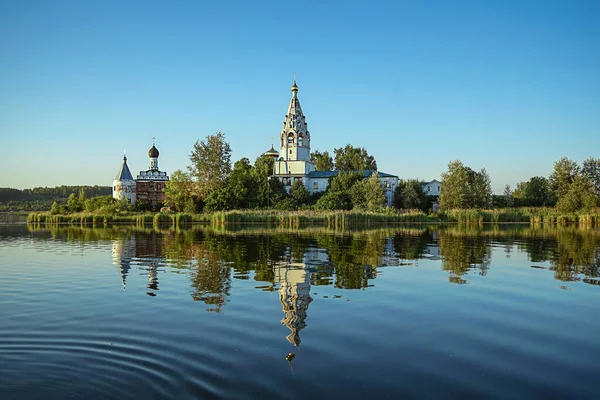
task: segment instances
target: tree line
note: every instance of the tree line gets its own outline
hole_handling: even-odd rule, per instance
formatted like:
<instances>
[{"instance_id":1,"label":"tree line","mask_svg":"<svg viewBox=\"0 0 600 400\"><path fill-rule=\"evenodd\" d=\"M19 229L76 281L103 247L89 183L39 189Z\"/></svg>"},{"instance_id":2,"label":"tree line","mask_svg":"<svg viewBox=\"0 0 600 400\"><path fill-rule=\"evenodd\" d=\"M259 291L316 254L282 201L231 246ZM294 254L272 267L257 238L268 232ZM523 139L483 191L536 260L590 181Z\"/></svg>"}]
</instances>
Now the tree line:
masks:
<instances>
[{"instance_id":1,"label":"tree line","mask_svg":"<svg viewBox=\"0 0 600 400\"><path fill-rule=\"evenodd\" d=\"M491 186L491 181L485 169L477 172L466 166L459 160L451 161L448 165L448 170L442 174L441 192L439 199L441 209L467 208L530 207L554 207L562 212L572 212L591 209L600 205L600 160L592 157L585 160L580 167L577 162L564 157L554 162L553 170L549 177L537 176L531 178L527 181L518 183L515 189L511 190L510 185L506 185L502 195L493 196Z\"/></svg>"},{"instance_id":2,"label":"tree line","mask_svg":"<svg viewBox=\"0 0 600 400\"><path fill-rule=\"evenodd\" d=\"M600 205L600 160L592 157L585 160L581 165L565 156L554 162L553 170L549 177L537 176L531 178L527 181L518 183L513 192L507 184L503 196L506 206L553 206L563 212L572 212L584 209L590 209Z\"/></svg>"},{"instance_id":3,"label":"tree line","mask_svg":"<svg viewBox=\"0 0 600 400\"><path fill-rule=\"evenodd\" d=\"M78 195L83 190L84 196L88 198L94 197L112 195L112 188L109 186L97 186L99 185L90 186L86 185L72 186L63 185L55 187L36 187L32 189L28 189L0 188L0 210L16 209L35 210L49 209L53 202L56 201L63 205L71 194Z\"/></svg>"},{"instance_id":4,"label":"tree line","mask_svg":"<svg viewBox=\"0 0 600 400\"><path fill-rule=\"evenodd\" d=\"M313 209L324 210L381 210L386 204L385 191L378 179L376 160L364 149L350 145L334 150L334 158L326 151L322 152L316 151L311 154L311 159L315 164L318 171L340 171L337 175L329 180L326 190L316 193L310 193L300 180L294 180L288 194L283 183L278 179L272 179L274 159L262 154L252 164L248 158L243 158L231 164L231 147L222 131L195 142L190 158L190 164L186 171L176 170L166 184L166 206L175 211L186 212L217 211L236 209L248 209L275 208L285 210ZM372 171L369 176L363 171ZM422 191L418 195L421 202Z\"/></svg>"}]
</instances>

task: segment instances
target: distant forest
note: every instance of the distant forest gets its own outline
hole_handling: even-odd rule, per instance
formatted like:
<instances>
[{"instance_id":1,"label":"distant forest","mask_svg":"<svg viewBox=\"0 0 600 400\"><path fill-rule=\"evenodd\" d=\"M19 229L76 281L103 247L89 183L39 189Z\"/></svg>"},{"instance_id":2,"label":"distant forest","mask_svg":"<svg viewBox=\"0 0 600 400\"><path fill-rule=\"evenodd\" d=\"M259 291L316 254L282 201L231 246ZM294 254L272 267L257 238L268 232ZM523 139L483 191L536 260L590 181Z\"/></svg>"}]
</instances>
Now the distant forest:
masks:
<instances>
[{"instance_id":1,"label":"distant forest","mask_svg":"<svg viewBox=\"0 0 600 400\"><path fill-rule=\"evenodd\" d=\"M65 203L71 194L79 195L81 189L83 190L86 198L110 195L112 194L112 187L108 186L67 186L63 185L58 187L39 187L21 190L12 188L0 188L0 211L8 211L12 209L14 211L24 210L28 211L33 210L49 210L53 202Z\"/></svg>"}]
</instances>

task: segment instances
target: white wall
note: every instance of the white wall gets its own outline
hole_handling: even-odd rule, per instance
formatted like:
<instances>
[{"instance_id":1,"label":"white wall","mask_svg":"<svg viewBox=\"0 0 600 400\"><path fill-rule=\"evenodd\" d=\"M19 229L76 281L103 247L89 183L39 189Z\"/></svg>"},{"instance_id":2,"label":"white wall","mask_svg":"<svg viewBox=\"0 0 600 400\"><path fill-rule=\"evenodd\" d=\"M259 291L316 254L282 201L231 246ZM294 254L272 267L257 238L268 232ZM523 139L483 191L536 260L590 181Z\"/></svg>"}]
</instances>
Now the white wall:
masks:
<instances>
[{"instance_id":1,"label":"white wall","mask_svg":"<svg viewBox=\"0 0 600 400\"><path fill-rule=\"evenodd\" d=\"M119 200L124 198L129 200L131 204L135 204L136 198L136 182L132 180L113 180L113 198Z\"/></svg>"}]
</instances>

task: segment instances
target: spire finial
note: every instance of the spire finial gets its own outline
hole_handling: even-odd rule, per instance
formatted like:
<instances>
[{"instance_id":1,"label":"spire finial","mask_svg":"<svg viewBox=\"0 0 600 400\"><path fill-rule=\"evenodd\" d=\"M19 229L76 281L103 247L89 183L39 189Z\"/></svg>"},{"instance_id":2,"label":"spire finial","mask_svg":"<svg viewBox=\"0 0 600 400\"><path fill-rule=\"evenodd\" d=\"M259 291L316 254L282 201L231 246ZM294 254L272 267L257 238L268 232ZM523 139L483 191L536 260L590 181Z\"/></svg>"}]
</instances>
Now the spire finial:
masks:
<instances>
[{"instance_id":1,"label":"spire finial","mask_svg":"<svg viewBox=\"0 0 600 400\"><path fill-rule=\"evenodd\" d=\"M296 75L294 72L293 76L294 74L294 82L292 88L291 87L292 92L297 92L298 90L298 88L296 82Z\"/></svg>"},{"instance_id":2,"label":"spire finial","mask_svg":"<svg viewBox=\"0 0 600 400\"><path fill-rule=\"evenodd\" d=\"M155 146L155 142L156 138L154 137L152 137L153 142L153 146Z\"/></svg>"},{"instance_id":3,"label":"spire finial","mask_svg":"<svg viewBox=\"0 0 600 400\"><path fill-rule=\"evenodd\" d=\"M126 153L126 149L124 149L124 155L123 160L126 161L127 160Z\"/></svg>"}]
</instances>

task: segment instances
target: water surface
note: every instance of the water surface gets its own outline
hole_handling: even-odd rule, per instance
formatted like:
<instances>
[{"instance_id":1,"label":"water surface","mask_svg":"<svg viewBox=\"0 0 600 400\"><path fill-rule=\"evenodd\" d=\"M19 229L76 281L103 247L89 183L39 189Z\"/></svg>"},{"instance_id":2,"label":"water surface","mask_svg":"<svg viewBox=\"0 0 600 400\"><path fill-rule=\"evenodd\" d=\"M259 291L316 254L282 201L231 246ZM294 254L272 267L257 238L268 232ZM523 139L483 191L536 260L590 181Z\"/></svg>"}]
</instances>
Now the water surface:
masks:
<instances>
[{"instance_id":1,"label":"water surface","mask_svg":"<svg viewBox=\"0 0 600 400\"><path fill-rule=\"evenodd\" d=\"M136 230L130 227L92 228L41 228L0 225L0 269L3 279L0 297L0 399L83 398L157 398L438 398L600 398L600 230L519 226L471 228L448 226L337 232L314 229L291 231L259 229L219 230L197 227L186 230Z\"/></svg>"}]
</instances>

